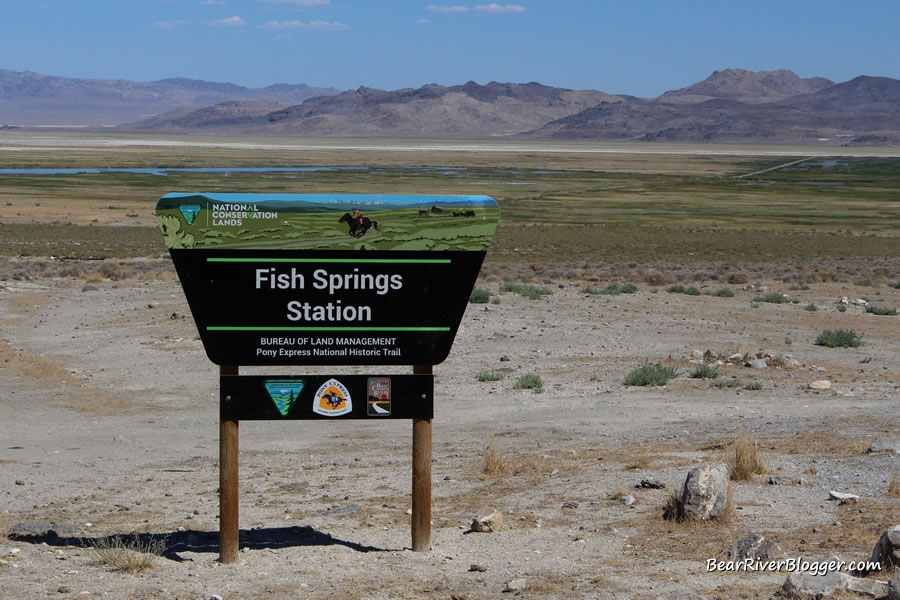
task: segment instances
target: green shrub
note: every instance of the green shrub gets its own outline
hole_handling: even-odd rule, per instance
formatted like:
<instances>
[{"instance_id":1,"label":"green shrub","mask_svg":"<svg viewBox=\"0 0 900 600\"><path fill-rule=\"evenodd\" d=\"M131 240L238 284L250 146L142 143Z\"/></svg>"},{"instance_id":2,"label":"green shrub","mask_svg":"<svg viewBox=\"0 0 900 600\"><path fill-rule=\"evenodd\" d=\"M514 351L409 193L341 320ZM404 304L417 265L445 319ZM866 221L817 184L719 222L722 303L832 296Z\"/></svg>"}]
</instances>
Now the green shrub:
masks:
<instances>
[{"instance_id":1,"label":"green shrub","mask_svg":"<svg viewBox=\"0 0 900 600\"><path fill-rule=\"evenodd\" d=\"M673 285L668 288L665 290L669 293L683 293L686 291L685 290L684 286L680 285Z\"/></svg>"},{"instance_id":2,"label":"green shrub","mask_svg":"<svg viewBox=\"0 0 900 600\"><path fill-rule=\"evenodd\" d=\"M716 379L719 375L718 369L716 367L712 367L705 365L698 365L689 375L690 378L710 379Z\"/></svg>"},{"instance_id":3,"label":"green shrub","mask_svg":"<svg viewBox=\"0 0 900 600\"><path fill-rule=\"evenodd\" d=\"M819 310L816 304L812 303L808 304L808 305L804 306L804 310L811 312L815 312Z\"/></svg>"},{"instance_id":4,"label":"green shrub","mask_svg":"<svg viewBox=\"0 0 900 600\"><path fill-rule=\"evenodd\" d=\"M866 306L866 312L877 315L886 316L897 316L897 310L893 308L882 307L876 306Z\"/></svg>"},{"instance_id":5,"label":"green shrub","mask_svg":"<svg viewBox=\"0 0 900 600\"><path fill-rule=\"evenodd\" d=\"M757 297L752 300L755 302L759 302L774 303L778 304L787 303L790 301L788 297L782 294L776 293L770 293L763 296Z\"/></svg>"},{"instance_id":6,"label":"green shrub","mask_svg":"<svg viewBox=\"0 0 900 600\"><path fill-rule=\"evenodd\" d=\"M521 284L501 284L499 291L502 293L510 292L515 293L530 299L537 299L553 293L551 289L538 286Z\"/></svg>"},{"instance_id":7,"label":"green shrub","mask_svg":"<svg viewBox=\"0 0 900 600\"><path fill-rule=\"evenodd\" d=\"M472 291L469 300L470 303L478 304L482 304L490 302L491 293L487 290L475 287Z\"/></svg>"},{"instance_id":8,"label":"green shrub","mask_svg":"<svg viewBox=\"0 0 900 600\"><path fill-rule=\"evenodd\" d=\"M900 289L900 282L898 282L892 286L895 288L896 289Z\"/></svg>"},{"instance_id":9,"label":"green shrub","mask_svg":"<svg viewBox=\"0 0 900 600\"><path fill-rule=\"evenodd\" d=\"M792 291L807 291L811 288L807 285L793 285L788 288Z\"/></svg>"},{"instance_id":10,"label":"green shrub","mask_svg":"<svg viewBox=\"0 0 900 600\"><path fill-rule=\"evenodd\" d=\"M514 385L514 389L520 390L523 389L530 389L535 393L543 393L543 382L540 376L533 374L528 374L520 377L519 378Z\"/></svg>"},{"instance_id":11,"label":"green shrub","mask_svg":"<svg viewBox=\"0 0 900 600\"><path fill-rule=\"evenodd\" d=\"M638 290L637 286L630 284L624 284L620 289L620 293L629 294L636 293Z\"/></svg>"},{"instance_id":12,"label":"green shrub","mask_svg":"<svg viewBox=\"0 0 900 600\"><path fill-rule=\"evenodd\" d=\"M624 384L628 386L644 386L655 385L660 386L665 385L671 379L676 378L678 374L676 369L672 367L665 367L660 363L651 364L646 361L644 364L634 369L625 376Z\"/></svg>"},{"instance_id":13,"label":"green shrub","mask_svg":"<svg viewBox=\"0 0 900 600\"><path fill-rule=\"evenodd\" d=\"M837 308L838 312L844 313L847 309L847 306L842 304L839 304Z\"/></svg>"},{"instance_id":14,"label":"green shrub","mask_svg":"<svg viewBox=\"0 0 900 600\"><path fill-rule=\"evenodd\" d=\"M502 380L504 378L504 374L501 372L489 369L483 369L478 373L477 380L480 382L494 382Z\"/></svg>"},{"instance_id":15,"label":"green shrub","mask_svg":"<svg viewBox=\"0 0 900 600\"><path fill-rule=\"evenodd\" d=\"M855 331L849 330L839 329L837 330L826 330L817 337L815 344L832 348L839 347L857 347L862 345L862 338Z\"/></svg>"},{"instance_id":16,"label":"green shrub","mask_svg":"<svg viewBox=\"0 0 900 600\"><path fill-rule=\"evenodd\" d=\"M723 288L711 294L712 296L719 297L734 297L735 293L731 289L727 288Z\"/></svg>"},{"instance_id":17,"label":"green shrub","mask_svg":"<svg viewBox=\"0 0 900 600\"><path fill-rule=\"evenodd\" d=\"M745 385L744 384L744 389L750 391L757 391L762 389L762 384L758 382L751 382Z\"/></svg>"},{"instance_id":18,"label":"green shrub","mask_svg":"<svg viewBox=\"0 0 900 600\"><path fill-rule=\"evenodd\" d=\"M700 296L701 294L700 290L699 290L695 287L689 287L685 289L683 293L686 295L695 296Z\"/></svg>"}]
</instances>

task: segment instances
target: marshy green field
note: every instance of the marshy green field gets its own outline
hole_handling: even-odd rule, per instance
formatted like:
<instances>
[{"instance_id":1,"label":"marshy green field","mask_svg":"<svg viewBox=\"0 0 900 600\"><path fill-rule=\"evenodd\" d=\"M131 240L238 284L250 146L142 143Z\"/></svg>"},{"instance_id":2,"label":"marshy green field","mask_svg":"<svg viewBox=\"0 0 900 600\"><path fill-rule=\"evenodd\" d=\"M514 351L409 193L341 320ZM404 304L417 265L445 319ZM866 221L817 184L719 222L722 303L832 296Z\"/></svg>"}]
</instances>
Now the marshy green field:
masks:
<instances>
[{"instance_id":1,"label":"marshy green field","mask_svg":"<svg viewBox=\"0 0 900 600\"><path fill-rule=\"evenodd\" d=\"M581 270L593 265L740 263L814 263L824 271L843 261L890 272L900 252L900 157L859 155L854 149L835 148L833 157L797 149L753 156L753 147L714 147L711 154L694 147L659 150L640 144L619 144L602 153L587 145L550 147L524 144L501 152L487 144L470 148L435 143L413 150L399 142L386 145L297 144L207 140L195 147L188 141L148 137L145 144L115 145L99 134L56 135L43 144L20 132L0 140L0 169L70 168L341 167L336 170L224 172L0 174L0 253L7 256L144 257L165 254L154 211L158 198L170 192L482 194L494 197L502 210L500 224L487 266L519 265Z\"/></svg>"}]
</instances>

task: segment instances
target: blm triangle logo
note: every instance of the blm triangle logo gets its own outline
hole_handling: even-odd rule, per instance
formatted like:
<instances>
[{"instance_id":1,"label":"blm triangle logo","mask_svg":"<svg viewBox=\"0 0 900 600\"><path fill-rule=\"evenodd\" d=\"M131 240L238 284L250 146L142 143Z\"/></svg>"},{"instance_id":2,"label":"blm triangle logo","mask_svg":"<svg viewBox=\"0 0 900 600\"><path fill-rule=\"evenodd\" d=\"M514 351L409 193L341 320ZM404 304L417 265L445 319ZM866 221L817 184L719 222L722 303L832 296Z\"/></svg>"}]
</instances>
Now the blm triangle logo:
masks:
<instances>
[{"instance_id":1,"label":"blm triangle logo","mask_svg":"<svg viewBox=\"0 0 900 600\"><path fill-rule=\"evenodd\" d=\"M305 384L305 380L299 379L291 379L289 380L265 380L264 385L270 397L273 401L282 416L287 416L296 402Z\"/></svg>"},{"instance_id":2,"label":"blm triangle logo","mask_svg":"<svg viewBox=\"0 0 900 600\"><path fill-rule=\"evenodd\" d=\"M192 224L192 223L201 210L201 206L197 205L182 205L178 207L188 225Z\"/></svg>"}]
</instances>

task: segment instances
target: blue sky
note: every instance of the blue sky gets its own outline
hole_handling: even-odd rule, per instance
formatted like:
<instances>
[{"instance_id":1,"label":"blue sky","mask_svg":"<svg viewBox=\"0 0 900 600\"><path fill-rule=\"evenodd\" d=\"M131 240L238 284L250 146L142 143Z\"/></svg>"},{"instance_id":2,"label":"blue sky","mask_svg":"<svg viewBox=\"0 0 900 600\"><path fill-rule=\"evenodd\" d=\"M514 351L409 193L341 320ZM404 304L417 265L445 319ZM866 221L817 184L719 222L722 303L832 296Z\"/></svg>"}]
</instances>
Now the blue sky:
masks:
<instances>
[{"instance_id":1,"label":"blue sky","mask_svg":"<svg viewBox=\"0 0 900 600\"><path fill-rule=\"evenodd\" d=\"M441 84L536 81L549 85L652 97L706 78L714 70L734 67L756 70L791 69L803 77L824 76L840 83L862 74L900 78L900 2L894 0L831 1L643 0L516 0L497 2L375 0L0 0L0 68L74 77L150 81L168 77L185 77L260 87L275 83L297 83L349 89L362 85L385 89Z\"/></svg>"}]
</instances>

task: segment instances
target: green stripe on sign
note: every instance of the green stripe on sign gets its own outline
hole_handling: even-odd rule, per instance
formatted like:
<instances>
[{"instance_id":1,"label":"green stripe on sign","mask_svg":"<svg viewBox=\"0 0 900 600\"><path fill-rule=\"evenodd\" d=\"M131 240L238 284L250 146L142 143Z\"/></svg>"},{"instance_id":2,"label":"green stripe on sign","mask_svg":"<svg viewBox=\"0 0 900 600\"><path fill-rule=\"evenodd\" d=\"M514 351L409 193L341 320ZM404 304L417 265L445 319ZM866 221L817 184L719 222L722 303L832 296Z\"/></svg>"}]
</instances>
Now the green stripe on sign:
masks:
<instances>
[{"instance_id":1,"label":"green stripe on sign","mask_svg":"<svg viewBox=\"0 0 900 600\"><path fill-rule=\"evenodd\" d=\"M207 257L207 262L220 263L251 263L255 262L272 263L351 263L355 264L364 263L368 263L385 264L389 263L400 264L450 264L452 259L375 259L353 258L238 258L216 257Z\"/></svg>"},{"instance_id":2,"label":"green stripe on sign","mask_svg":"<svg viewBox=\"0 0 900 600\"><path fill-rule=\"evenodd\" d=\"M207 331L320 331L357 331L362 332L385 331L397 331L401 332L405 331L420 332L449 332L451 327L304 327L280 326L207 326Z\"/></svg>"}]
</instances>

